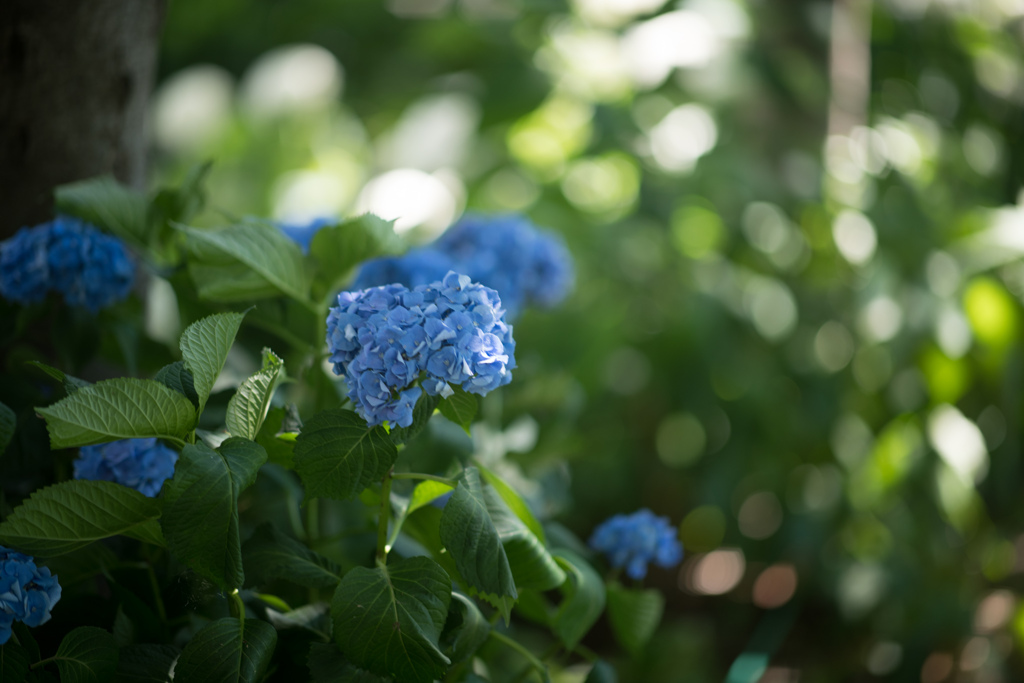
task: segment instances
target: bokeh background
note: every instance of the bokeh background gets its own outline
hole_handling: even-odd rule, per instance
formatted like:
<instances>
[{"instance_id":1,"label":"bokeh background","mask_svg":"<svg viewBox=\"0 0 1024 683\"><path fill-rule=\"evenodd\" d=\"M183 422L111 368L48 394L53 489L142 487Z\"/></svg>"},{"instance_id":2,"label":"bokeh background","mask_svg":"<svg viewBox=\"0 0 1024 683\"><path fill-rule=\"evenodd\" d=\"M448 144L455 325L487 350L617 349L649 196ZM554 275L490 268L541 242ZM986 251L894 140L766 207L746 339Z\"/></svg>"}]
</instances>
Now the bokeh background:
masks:
<instances>
[{"instance_id":1,"label":"bokeh background","mask_svg":"<svg viewBox=\"0 0 1024 683\"><path fill-rule=\"evenodd\" d=\"M151 120L154 184L178 182L194 164L210 159L209 206L224 216L256 215L291 221L371 211L390 219L414 241L429 241L466 211L519 212L566 237L577 263L576 292L556 311L529 311L516 326L520 368L514 383L484 404L489 420L475 432L475 448L485 461L500 464L555 530L559 524L584 538L609 515L647 507L677 523L687 555L679 570L652 569L645 583L663 590L669 606L654 640L639 657L622 652L603 620L584 642L614 663L624 681L980 681L1024 681L1024 473L1021 456L1024 215L1017 196L1024 184L1024 4L1019 0L681 0L173 0L165 23ZM150 316L150 336L174 340L177 322Z\"/></svg>"}]
</instances>

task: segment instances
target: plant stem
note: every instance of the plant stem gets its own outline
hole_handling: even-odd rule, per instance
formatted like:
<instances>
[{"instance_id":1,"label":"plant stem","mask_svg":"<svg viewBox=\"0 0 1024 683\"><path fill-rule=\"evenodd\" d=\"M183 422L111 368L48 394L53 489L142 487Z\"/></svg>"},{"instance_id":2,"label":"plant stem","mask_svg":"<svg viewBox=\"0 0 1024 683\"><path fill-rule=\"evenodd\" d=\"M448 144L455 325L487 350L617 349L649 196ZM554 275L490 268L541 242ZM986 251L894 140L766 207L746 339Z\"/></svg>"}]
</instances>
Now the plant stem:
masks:
<instances>
[{"instance_id":1,"label":"plant stem","mask_svg":"<svg viewBox=\"0 0 1024 683\"><path fill-rule=\"evenodd\" d=\"M319 499L313 498L308 501L306 508L306 535L310 544L316 542L319 538Z\"/></svg>"},{"instance_id":2,"label":"plant stem","mask_svg":"<svg viewBox=\"0 0 1024 683\"><path fill-rule=\"evenodd\" d=\"M162 622L166 622L167 617L158 582L152 565L144 561L143 565L147 572L159 616Z\"/></svg>"},{"instance_id":3,"label":"plant stem","mask_svg":"<svg viewBox=\"0 0 1024 683\"><path fill-rule=\"evenodd\" d=\"M232 616L237 617L240 621L244 621L245 617L245 606L236 587L229 595L229 608Z\"/></svg>"},{"instance_id":4,"label":"plant stem","mask_svg":"<svg viewBox=\"0 0 1024 683\"><path fill-rule=\"evenodd\" d=\"M547 679L547 671L545 665L532 653L519 643L505 635L492 629L489 633L489 637L515 650L528 661L535 670L541 674L542 678Z\"/></svg>"},{"instance_id":5,"label":"plant stem","mask_svg":"<svg viewBox=\"0 0 1024 683\"><path fill-rule=\"evenodd\" d=\"M382 482L381 497L381 507L378 525L378 533L377 556L378 562L385 564L390 547L387 542L388 538L388 530L391 508L390 497L391 483L393 475L393 466L385 474Z\"/></svg>"},{"instance_id":6,"label":"plant stem","mask_svg":"<svg viewBox=\"0 0 1024 683\"><path fill-rule=\"evenodd\" d=\"M427 480L438 482L449 486L453 488L457 486L458 482L453 479L424 473L408 472L401 473L392 473L392 479Z\"/></svg>"}]
</instances>

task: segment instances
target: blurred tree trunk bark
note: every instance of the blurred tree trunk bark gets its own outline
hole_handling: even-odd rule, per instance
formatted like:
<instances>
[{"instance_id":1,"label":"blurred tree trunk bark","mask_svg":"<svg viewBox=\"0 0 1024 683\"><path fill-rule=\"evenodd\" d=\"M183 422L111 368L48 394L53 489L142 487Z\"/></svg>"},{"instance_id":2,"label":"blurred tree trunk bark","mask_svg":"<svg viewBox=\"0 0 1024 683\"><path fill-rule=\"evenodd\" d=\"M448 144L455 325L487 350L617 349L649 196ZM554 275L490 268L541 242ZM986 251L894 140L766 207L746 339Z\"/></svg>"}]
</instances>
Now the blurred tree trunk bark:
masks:
<instances>
[{"instance_id":1,"label":"blurred tree trunk bark","mask_svg":"<svg viewBox=\"0 0 1024 683\"><path fill-rule=\"evenodd\" d=\"M0 212L0 240L14 233L18 228L47 220L53 216L52 190L57 185L97 175L110 174L123 182L141 189L145 183L147 147L146 111L154 79L159 35L167 0L0 0Z\"/></svg>"}]
</instances>

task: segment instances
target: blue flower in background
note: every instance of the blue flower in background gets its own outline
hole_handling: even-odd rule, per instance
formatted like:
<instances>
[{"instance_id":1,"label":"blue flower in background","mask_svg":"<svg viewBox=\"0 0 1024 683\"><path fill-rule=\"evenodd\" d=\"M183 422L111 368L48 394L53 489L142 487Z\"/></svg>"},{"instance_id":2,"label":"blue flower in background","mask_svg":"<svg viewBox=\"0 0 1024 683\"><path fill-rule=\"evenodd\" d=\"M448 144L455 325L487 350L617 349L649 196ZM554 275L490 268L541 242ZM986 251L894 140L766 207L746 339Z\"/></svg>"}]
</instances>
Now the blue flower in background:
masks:
<instances>
[{"instance_id":1,"label":"blue flower in background","mask_svg":"<svg viewBox=\"0 0 1024 683\"><path fill-rule=\"evenodd\" d=\"M596 550L605 554L613 567L617 569L625 567L627 575L638 581L646 576L648 563L652 562L668 569L681 562L683 551L676 531L667 518L656 516L646 507L630 515L615 515L596 528L589 540L589 545Z\"/></svg>"},{"instance_id":2,"label":"blue flower in background","mask_svg":"<svg viewBox=\"0 0 1024 683\"><path fill-rule=\"evenodd\" d=\"M468 392L482 395L511 381L511 370L515 368L515 343L497 292L454 272L448 272L441 281L409 288L395 284L339 294L327 318L327 341L335 373L346 377L350 397L360 415L372 426L388 422L403 427L411 425L413 408L423 391L432 396L451 396L455 384Z\"/></svg>"},{"instance_id":3,"label":"blue flower in background","mask_svg":"<svg viewBox=\"0 0 1024 683\"><path fill-rule=\"evenodd\" d=\"M523 216L509 215L505 216L468 216L452 227L431 245L410 251L402 256L371 260L362 265L352 289L397 284L413 287L440 279L449 269L466 274L474 282L478 282L497 291L510 318L515 317L524 306L532 304L548 307L555 305L565 298L571 289L574 275L571 256L563 241L558 236L539 229Z\"/></svg>"},{"instance_id":4,"label":"blue flower in background","mask_svg":"<svg viewBox=\"0 0 1024 683\"><path fill-rule=\"evenodd\" d=\"M329 217L319 217L308 222L302 223L279 223L278 225L282 232L300 246L304 252L308 252L314 235L322 228L328 225L336 224L337 220Z\"/></svg>"},{"instance_id":5,"label":"blue flower in background","mask_svg":"<svg viewBox=\"0 0 1024 683\"><path fill-rule=\"evenodd\" d=\"M12 623L19 621L30 627L39 626L50 619L50 611L61 597L61 589L56 576L52 576L48 567L38 568L32 557L0 546L0 646L10 639Z\"/></svg>"},{"instance_id":6,"label":"blue flower in background","mask_svg":"<svg viewBox=\"0 0 1024 683\"><path fill-rule=\"evenodd\" d=\"M390 284L401 284L407 287L416 287L441 280L451 270L457 270L455 263L449 256L433 248L425 247L411 250L402 256L374 259L367 261L361 266L351 289L358 290Z\"/></svg>"},{"instance_id":7,"label":"blue flower in background","mask_svg":"<svg viewBox=\"0 0 1024 683\"><path fill-rule=\"evenodd\" d=\"M133 284L135 268L126 248L119 240L78 219L59 215L54 221L29 228L22 228L16 235L0 244L0 294L12 301L25 305L42 301L49 290L61 293L68 304L95 312L127 297Z\"/></svg>"},{"instance_id":8,"label":"blue flower in background","mask_svg":"<svg viewBox=\"0 0 1024 683\"><path fill-rule=\"evenodd\" d=\"M82 447L74 464L74 475L76 479L112 481L132 488L150 497L155 497L159 492L164 481L173 476L178 453L155 438L121 440L97 445Z\"/></svg>"}]
</instances>

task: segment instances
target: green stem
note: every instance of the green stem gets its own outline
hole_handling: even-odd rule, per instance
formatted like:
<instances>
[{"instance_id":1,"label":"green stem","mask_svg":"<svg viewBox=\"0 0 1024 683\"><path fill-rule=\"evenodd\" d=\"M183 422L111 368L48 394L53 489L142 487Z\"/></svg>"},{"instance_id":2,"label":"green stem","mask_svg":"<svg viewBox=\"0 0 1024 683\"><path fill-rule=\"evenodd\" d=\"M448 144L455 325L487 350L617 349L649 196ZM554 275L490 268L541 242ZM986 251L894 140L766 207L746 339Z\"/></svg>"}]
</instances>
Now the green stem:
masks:
<instances>
[{"instance_id":1,"label":"green stem","mask_svg":"<svg viewBox=\"0 0 1024 683\"><path fill-rule=\"evenodd\" d=\"M57 660L57 655L44 659L43 659L31 665L30 664L30 669L35 669L49 662Z\"/></svg>"},{"instance_id":2,"label":"green stem","mask_svg":"<svg viewBox=\"0 0 1024 683\"><path fill-rule=\"evenodd\" d=\"M307 503L306 510L306 526L307 530L306 535L310 544L315 543L319 538L319 499L313 498Z\"/></svg>"},{"instance_id":3,"label":"green stem","mask_svg":"<svg viewBox=\"0 0 1024 683\"><path fill-rule=\"evenodd\" d=\"M245 606L236 587L229 595L229 609L232 616L237 618L241 621L244 621L245 617Z\"/></svg>"},{"instance_id":4,"label":"green stem","mask_svg":"<svg viewBox=\"0 0 1024 683\"><path fill-rule=\"evenodd\" d=\"M166 623L167 617L158 582L152 565L148 563L142 563L147 572L160 620Z\"/></svg>"},{"instance_id":5,"label":"green stem","mask_svg":"<svg viewBox=\"0 0 1024 683\"><path fill-rule=\"evenodd\" d=\"M438 482L454 488L458 485L457 481L453 479L424 473L410 472L392 473L392 479L427 480Z\"/></svg>"},{"instance_id":6,"label":"green stem","mask_svg":"<svg viewBox=\"0 0 1024 683\"><path fill-rule=\"evenodd\" d=\"M545 665L532 653L519 643L499 632L492 629L489 633L489 637L513 649L526 659L537 672L541 674L542 678L547 678L547 671Z\"/></svg>"},{"instance_id":7,"label":"green stem","mask_svg":"<svg viewBox=\"0 0 1024 683\"><path fill-rule=\"evenodd\" d=\"M377 556L378 562L385 564L390 547L388 544L388 528L391 509L390 496L391 484L393 473L393 468L390 468L384 476L382 483L381 496L381 507L378 525L378 533Z\"/></svg>"},{"instance_id":8,"label":"green stem","mask_svg":"<svg viewBox=\"0 0 1024 683\"><path fill-rule=\"evenodd\" d=\"M161 439L172 442L182 448L183 448L187 445L186 441L179 438L167 435L158 437Z\"/></svg>"}]
</instances>

